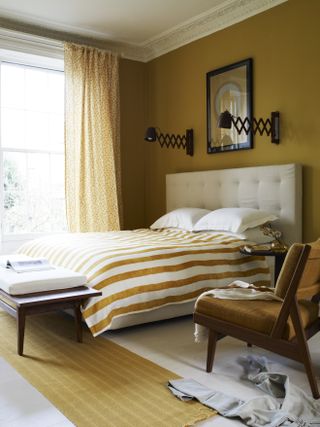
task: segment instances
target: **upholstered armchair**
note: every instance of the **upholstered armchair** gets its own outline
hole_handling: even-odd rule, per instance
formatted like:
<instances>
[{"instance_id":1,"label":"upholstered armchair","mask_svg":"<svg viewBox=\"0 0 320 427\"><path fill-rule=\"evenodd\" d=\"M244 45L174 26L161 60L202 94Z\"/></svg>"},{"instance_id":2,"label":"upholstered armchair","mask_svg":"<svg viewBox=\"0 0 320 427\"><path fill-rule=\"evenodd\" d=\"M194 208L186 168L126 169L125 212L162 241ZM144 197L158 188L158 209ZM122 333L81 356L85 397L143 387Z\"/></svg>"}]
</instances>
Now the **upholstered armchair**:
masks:
<instances>
[{"instance_id":1,"label":"upholstered armchair","mask_svg":"<svg viewBox=\"0 0 320 427\"><path fill-rule=\"evenodd\" d=\"M307 340L319 331L320 323L318 302L320 298L320 240L311 244L293 244L289 250L273 292L284 301L264 300L224 300L206 296L201 297L197 303L194 314L194 322L209 329L207 361L207 372L211 372L217 340L228 335L300 362L304 364L314 398L319 398L319 392L310 356Z\"/></svg>"}]
</instances>

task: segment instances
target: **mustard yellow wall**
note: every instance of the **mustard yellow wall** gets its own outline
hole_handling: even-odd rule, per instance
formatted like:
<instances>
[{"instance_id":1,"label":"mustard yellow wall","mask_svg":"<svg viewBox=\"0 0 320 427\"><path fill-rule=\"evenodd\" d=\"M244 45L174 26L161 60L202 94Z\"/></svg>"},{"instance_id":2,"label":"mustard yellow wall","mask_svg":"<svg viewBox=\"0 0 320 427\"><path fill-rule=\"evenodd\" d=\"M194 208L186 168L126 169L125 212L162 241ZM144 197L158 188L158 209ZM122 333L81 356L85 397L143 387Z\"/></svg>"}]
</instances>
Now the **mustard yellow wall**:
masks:
<instances>
[{"instance_id":1,"label":"mustard yellow wall","mask_svg":"<svg viewBox=\"0 0 320 427\"><path fill-rule=\"evenodd\" d=\"M143 140L145 119L144 115L145 73L145 64L131 60L121 59L120 64L120 96L121 150L122 178L123 208L123 224L125 229L131 229L143 227L145 222L144 189L144 183L145 145Z\"/></svg>"},{"instance_id":2,"label":"mustard yellow wall","mask_svg":"<svg viewBox=\"0 0 320 427\"><path fill-rule=\"evenodd\" d=\"M177 172L300 162L304 167L304 240L309 241L320 236L320 26L320 0L289 0L288 2L240 23L192 43L156 59L147 64L147 83L146 118L145 125L158 126L164 131L175 133L183 133L186 128L193 127L195 135L195 157L186 156L184 151L161 148L156 144L145 143L146 166L145 177L145 202L146 226L165 211L165 174ZM268 137L255 136L254 150L246 150L230 153L206 154L206 72L229 64L252 56L254 63L254 113L256 117L267 117L272 110L279 110L281 114L281 141L279 146L270 143Z\"/></svg>"}]
</instances>

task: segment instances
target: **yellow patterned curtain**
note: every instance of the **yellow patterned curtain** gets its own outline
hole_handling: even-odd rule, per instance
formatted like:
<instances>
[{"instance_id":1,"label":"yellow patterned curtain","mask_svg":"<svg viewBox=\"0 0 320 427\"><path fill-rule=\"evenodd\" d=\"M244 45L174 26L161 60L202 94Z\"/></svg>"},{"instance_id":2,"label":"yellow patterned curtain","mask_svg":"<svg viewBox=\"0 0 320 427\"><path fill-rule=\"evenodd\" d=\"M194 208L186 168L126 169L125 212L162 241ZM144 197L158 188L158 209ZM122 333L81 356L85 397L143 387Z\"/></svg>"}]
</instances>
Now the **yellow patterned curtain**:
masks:
<instances>
[{"instance_id":1,"label":"yellow patterned curtain","mask_svg":"<svg viewBox=\"0 0 320 427\"><path fill-rule=\"evenodd\" d=\"M120 171L119 92L118 57L109 52L86 46L65 43L65 72L66 104L65 137L66 159L66 205L69 230L73 232L104 231L120 230L121 206Z\"/></svg>"}]
</instances>

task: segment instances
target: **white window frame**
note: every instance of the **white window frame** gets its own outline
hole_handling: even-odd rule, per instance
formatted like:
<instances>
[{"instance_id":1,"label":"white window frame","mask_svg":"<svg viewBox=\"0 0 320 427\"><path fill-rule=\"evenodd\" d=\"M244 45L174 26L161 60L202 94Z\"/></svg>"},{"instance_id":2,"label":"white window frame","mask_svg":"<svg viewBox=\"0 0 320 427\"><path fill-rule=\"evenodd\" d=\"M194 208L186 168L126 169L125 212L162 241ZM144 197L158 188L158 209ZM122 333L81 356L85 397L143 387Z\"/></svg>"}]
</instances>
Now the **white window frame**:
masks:
<instances>
[{"instance_id":1,"label":"white window frame","mask_svg":"<svg viewBox=\"0 0 320 427\"><path fill-rule=\"evenodd\" d=\"M64 71L64 58L63 43L58 41L9 30L4 29L0 29L0 63L9 63L34 67L57 71ZM2 244L2 248L1 252L5 252L6 245L10 250L14 250L22 243L42 235L47 235L50 233L20 233L9 235L3 233L4 202L3 197L3 175L2 171L3 159L3 152L43 153L48 154L62 153L49 150L15 149L3 148L0 139L0 163L1 167L0 180L0 200L1 206L0 210L1 226L1 233L0 240Z\"/></svg>"}]
</instances>

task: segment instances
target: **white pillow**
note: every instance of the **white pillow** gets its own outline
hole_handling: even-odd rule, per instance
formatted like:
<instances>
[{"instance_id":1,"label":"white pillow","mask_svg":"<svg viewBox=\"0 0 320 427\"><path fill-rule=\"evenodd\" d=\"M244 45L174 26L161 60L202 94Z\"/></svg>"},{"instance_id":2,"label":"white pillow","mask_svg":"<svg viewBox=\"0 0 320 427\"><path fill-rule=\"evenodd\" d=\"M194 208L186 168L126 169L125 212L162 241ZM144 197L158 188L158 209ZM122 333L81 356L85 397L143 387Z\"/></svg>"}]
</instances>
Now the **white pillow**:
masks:
<instances>
[{"instance_id":1,"label":"white pillow","mask_svg":"<svg viewBox=\"0 0 320 427\"><path fill-rule=\"evenodd\" d=\"M250 241L259 244L263 244L272 242L275 239L271 236L268 236L264 234L260 228L260 226L256 227L245 230L243 233L239 233L225 232L228 236L234 237L235 239L244 240Z\"/></svg>"},{"instance_id":2,"label":"white pillow","mask_svg":"<svg viewBox=\"0 0 320 427\"><path fill-rule=\"evenodd\" d=\"M279 219L274 215L264 211L251 208L221 208L223 209L218 209L209 213L200 219L195 225L193 230L196 231L208 230L223 231L230 231L234 233L241 233L249 228L253 228L268 222Z\"/></svg>"},{"instance_id":3,"label":"white pillow","mask_svg":"<svg viewBox=\"0 0 320 427\"><path fill-rule=\"evenodd\" d=\"M197 208L181 208L172 211L164 215L154 222L150 227L151 229L172 228L178 228L190 231L192 231L194 226L199 220L200 218L204 216L210 212L210 210Z\"/></svg>"}]
</instances>

